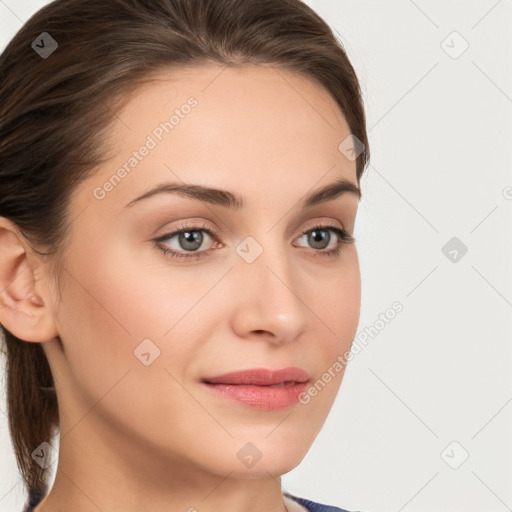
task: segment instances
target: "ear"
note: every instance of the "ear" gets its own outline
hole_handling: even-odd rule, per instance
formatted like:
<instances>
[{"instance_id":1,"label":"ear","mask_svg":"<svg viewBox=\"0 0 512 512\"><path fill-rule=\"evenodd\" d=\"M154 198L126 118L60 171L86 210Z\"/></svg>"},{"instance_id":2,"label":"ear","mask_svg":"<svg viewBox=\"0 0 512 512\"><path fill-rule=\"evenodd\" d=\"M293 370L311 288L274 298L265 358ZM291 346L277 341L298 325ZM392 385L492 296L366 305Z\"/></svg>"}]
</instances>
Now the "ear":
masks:
<instances>
[{"instance_id":1,"label":"ear","mask_svg":"<svg viewBox=\"0 0 512 512\"><path fill-rule=\"evenodd\" d=\"M10 332L19 339L30 342L42 342L55 338L58 334L54 320L53 312L48 306L50 298L46 286L45 289L38 275L39 270L46 266L38 264L38 259L31 250L27 241L14 223L4 217L0 217L0 323Z\"/></svg>"}]
</instances>

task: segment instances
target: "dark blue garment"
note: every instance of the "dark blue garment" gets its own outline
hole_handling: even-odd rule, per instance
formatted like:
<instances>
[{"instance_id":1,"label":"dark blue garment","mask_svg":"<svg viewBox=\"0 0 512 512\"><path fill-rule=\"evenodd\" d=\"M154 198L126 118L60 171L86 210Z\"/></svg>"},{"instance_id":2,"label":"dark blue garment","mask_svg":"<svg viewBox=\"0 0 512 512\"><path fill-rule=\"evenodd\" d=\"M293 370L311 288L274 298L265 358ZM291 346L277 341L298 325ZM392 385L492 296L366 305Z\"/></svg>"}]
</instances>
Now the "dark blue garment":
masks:
<instances>
[{"instance_id":1,"label":"dark blue garment","mask_svg":"<svg viewBox=\"0 0 512 512\"><path fill-rule=\"evenodd\" d=\"M340 507L331 506L312 501L304 498L297 497L286 492L283 492L284 495L293 500L297 502L301 505L305 507L309 512L351 512L344 509L338 508Z\"/></svg>"},{"instance_id":2,"label":"dark blue garment","mask_svg":"<svg viewBox=\"0 0 512 512\"><path fill-rule=\"evenodd\" d=\"M304 498L297 497L286 492L283 492L284 495L302 505L310 512L350 512L343 509L333 506L322 504L308 500ZM34 507L40 503L47 493L47 489L45 488L38 492L34 491L33 492L23 512L33 512Z\"/></svg>"}]
</instances>

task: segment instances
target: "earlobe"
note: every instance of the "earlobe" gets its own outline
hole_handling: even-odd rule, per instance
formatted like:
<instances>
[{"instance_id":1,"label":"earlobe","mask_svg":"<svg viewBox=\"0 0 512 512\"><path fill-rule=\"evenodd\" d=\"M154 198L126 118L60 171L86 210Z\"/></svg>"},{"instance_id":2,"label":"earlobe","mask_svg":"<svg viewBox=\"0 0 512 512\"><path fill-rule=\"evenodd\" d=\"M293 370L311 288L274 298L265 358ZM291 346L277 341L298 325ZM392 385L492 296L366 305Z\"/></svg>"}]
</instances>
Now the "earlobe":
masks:
<instances>
[{"instance_id":1,"label":"earlobe","mask_svg":"<svg viewBox=\"0 0 512 512\"><path fill-rule=\"evenodd\" d=\"M43 297L36 286L35 268L30 263L27 252L29 246L14 223L4 217L0 217L0 323L17 338L31 342L41 342L50 340L58 335L52 312L47 306Z\"/></svg>"}]
</instances>

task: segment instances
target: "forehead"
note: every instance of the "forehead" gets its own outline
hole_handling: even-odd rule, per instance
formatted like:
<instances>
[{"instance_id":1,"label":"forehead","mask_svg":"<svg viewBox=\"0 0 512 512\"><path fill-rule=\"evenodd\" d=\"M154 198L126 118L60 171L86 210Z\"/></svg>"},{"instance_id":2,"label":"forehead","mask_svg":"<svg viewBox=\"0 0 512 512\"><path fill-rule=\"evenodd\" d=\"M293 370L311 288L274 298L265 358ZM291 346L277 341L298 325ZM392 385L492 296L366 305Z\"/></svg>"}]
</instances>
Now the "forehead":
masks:
<instances>
[{"instance_id":1,"label":"forehead","mask_svg":"<svg viewBox=\"0 0 512 512\"><path fill-rule=\"evenodd\" d=\"M171 70L152 76L152 80L134 92L123 109L119 112L109 132L109 141L114 157L95 177L95 182L100 184L123 166L129 173L108 197L129 201L134 192L155 183L171 179L204 184L221 188L235 188L241 195L281 189L281 194L294 183L299 186L302 194L324 177L328 181L341 177L356 181L356 165L339 151L338 146L351 132L339 107L327 90L313 80L293 72L268 65L246 65L232 68L213 65ZM144 157L133 162L133 152L145 145L151 148ZM126 165L131 158L134 165Z\"/></svg>"}]
</instances>

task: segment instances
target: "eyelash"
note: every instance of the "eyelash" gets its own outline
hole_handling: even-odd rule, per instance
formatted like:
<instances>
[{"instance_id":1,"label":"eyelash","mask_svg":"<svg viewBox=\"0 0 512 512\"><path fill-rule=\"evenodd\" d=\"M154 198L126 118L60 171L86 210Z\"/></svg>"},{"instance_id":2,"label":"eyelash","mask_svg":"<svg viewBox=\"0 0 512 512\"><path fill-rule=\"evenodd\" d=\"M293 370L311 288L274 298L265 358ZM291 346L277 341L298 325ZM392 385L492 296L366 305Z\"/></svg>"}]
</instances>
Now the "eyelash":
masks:
<instances>
[{"instance_id":1,"label":"eyelash","mask_svg":"<svg viewBox=\"0 0 512 512\"><path fill-rule=\"evenodd\" d=\"M164 255L178 259L196 260L202 258L201 254L203 254L208 251L188 251L192 254L181 253L160 245L163 241L185 232L198 231L205 231L212 239L217 239L217 235L212 230L207 228L206 223L201 226L195 225L182 225L178 226L167 233L153 240L157 248L161 250ZM337 235L338 239L336 247L328 251L311 249L316 252L315 256L321 256L334 257L339 256L342 246L354 243L356 239L344 230L332 224L324 224L315 225L301 232L301 236L306 235L312 231L317 230L325 230L333 232Z\"/></svg>"}]
</instances>

